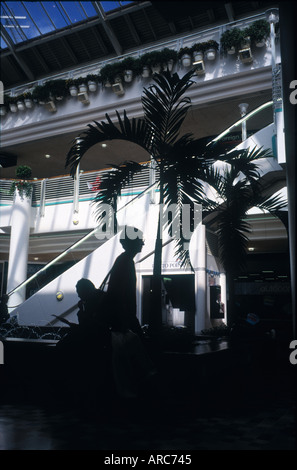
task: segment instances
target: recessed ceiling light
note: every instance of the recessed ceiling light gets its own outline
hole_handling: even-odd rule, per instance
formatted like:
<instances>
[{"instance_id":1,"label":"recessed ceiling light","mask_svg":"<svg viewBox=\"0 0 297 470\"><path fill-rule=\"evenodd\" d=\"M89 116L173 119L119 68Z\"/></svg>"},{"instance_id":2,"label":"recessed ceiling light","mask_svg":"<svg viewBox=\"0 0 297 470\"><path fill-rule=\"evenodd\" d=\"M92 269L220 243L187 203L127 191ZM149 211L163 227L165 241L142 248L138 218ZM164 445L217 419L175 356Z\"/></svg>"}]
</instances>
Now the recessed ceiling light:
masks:
<instances>
[{"instance_id":1,"label":"recessed ceiling light","mask_svg":"<svg viewBox=\"0 0 297 470\"><path fill-rule=\"evenodd\" d=\"M49 154L45 154L45 158L50 158L52 156Z\"/></svg>"},{"instance_id":2,"label":"recessed ceiling light","mask_svg":"<svg viewBox=\"0 0 297 470\"><path fill-rule=\"evenodd\" d=\"M105 144L104 142L102 145L103 148L106 148L107 146L106 142Z\"/></svg>"}]
</instances>

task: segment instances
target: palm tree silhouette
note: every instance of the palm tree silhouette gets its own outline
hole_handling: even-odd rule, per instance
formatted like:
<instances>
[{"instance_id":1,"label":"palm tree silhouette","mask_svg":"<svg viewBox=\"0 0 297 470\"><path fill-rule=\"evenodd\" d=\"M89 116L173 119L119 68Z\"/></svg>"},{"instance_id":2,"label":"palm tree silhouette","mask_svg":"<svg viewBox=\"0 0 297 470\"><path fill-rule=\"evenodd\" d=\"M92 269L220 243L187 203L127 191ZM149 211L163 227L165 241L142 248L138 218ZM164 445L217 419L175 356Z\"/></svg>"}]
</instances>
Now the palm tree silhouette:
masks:
<instances>
[{"instance_id":1,"label":"palm tree silhouette","mask_svg":"<svg viewBox=\"0 0 297 470\"><path fill-rule=\"evenodd\" d=\"M192 230L195 230L195 204L205 204L204 183L217 185L219 181L218 175L211 168L216 160L232 159L239 167L240 155L247 153L242 150L233 150L228 156L224 149L215 145L206 145L205 139L195 139L191 133L180 136L181 128L191 104L190 98L185 96L186 91L196 82L191 79L195 73L194 68L180 78L177 73L164 72L153 76L154 83L142 92L143 117L129 119L125 110L122 118L116 110L117 124L113 123L110 116L106 113L106 121L96 122L88 125L88 129L82 132L74 142L66 157L66 167L70 166L70 172L73 177L82 158L92 146L105 141L118 139L132 142L145 149L158 171L159 204L174 207L172 218L167 225L170 234L173 235L173 221L175 221L174 227L182 226L182 209L187 204L190 208ZM94 199L98 224L106 217L106 206L110 207L110 211L115 211L117 198L137 173L146 167L134 161L125 161L119 165L111 165L112 169L102 175L100 189ZM164 224L161 210L159 210L158 228L155 246L150 327L155 332L160 330L162 318L161 301L162 236ZM176 236L176 252L183 264L189 259L188 250L184 248L183 230L179 230ZM207 211L212 210L216 207L208 201ZM253 177L252 162L247 169ZM259 152L257 157L266 156L266 152Z\"/></svg>"},{"instance_id":2,"label":"palm tree silhouette","mask_svg":"<svg viewBox=\"0 0 297 470\"><path fill-rule=\"evenodd\" d=\"M268 212L275 217L279 218L286 225L283 209L287 207L287 201L280 195L271 195L272 188L264 188L259 174L259 159L273 156L269 150L255 149L245 149L239 154L228 153L228 161L223 164L225 168L217 169L213 166L209 168L206 180L217 193L218 201L208 199L204 201L203 210L203 222L215 231L218 237L219 258L226 273L226 279L229 293L228 314L228 324L235 320L234 303L234 276L246 267L247 255L248 236L251 231L251 226L247 219L249 210L255 207Z\"/></svg>"}]
</instances>

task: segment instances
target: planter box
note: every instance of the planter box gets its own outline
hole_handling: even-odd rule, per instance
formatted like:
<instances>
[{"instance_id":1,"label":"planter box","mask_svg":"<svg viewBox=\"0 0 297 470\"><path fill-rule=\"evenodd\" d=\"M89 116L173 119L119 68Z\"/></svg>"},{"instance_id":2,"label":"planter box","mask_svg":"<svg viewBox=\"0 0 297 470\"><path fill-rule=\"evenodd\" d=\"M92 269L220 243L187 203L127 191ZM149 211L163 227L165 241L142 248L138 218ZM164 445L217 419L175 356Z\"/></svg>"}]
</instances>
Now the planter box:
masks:
<instances>
[{"instance_id":1,"label":"planter box","mask_svg":"<svg viewBox=\"0 0 297 470\"><path fill-rule=\"evenodd\" d=\"M182 66L185 67L190 67L192 64L191 56L187 54L186 54L181 57Z\"/></svg>"},{"instance_id":2,"label":"planter box","mask_svg":"<svg viewBox=\"0 0 297 470\"><path fill-rule=\"evenodd\" d=\"M57 109L56 108L54 101L50 101L46 103L44 104L46 105L44 105L47 110L51 112L56 112Z\"/></svg>"},{"instance_id":3,"label":"planter box","mask_svg":"<svg viewBox=\"0 0 297 470\"><path fill-rule=\"evenodd\" d=\"M142 77L144 78L148 78L150 75L150 68L148 66L144 66L142 70Z\"/></svg>"},{"instance_id":4,"label":"planter box","mask_svg":"<svg viewBox=\"0 0 297 470\"><path fill-rule=\"evenodd\" d=\"M253 58L252 56L251 49L249 48L244 48L239 51L239 55L240 59L243 63L249 63L253 62Z\"/></svg>"},{"instance_id":5,"label":"planter box","mask_svg":"<svg viewBox=\"0 0 297 470\"><path fill-rule=\"evenodd\" d=\"M19 101L18 100L17 105L18 110L22 111L25 110L25 105L23 101Z\"/></svg>"},{"instance_id":6,"label":"planter box","mask_svg":"<svg viewBox=\"0 0 297 470\"><path fill-rule=\"evenodd\" d=\"M70 88L69 86L69 91L71 96L77 96L78 92L78 90L76 86L71 86Z\"/></svg>"},{"instance_id":7,"label":"planter box","mask_svg":"<svg viewBox=\"0 0 297 470\"><path fill-rule=\"evenodd\" d=\"M12 112L17 112L17 105L15 103L10 103L9 105L11 113Z\"/></svg>"},{"instance_id":8,"label":"planter box","mask_svg":"<svg viewBox=\"0 0 297 470\"><path fill-rule=\"evenodd\" d=\"M197 62L203 61L203 59L204 57L202 52L195 52L193 53L194 63Z\"/></svg>"},{"instance_id":9,"label":"planter box","mask_svg":"<svg viewBox=\"0 0 297 470\"><path fill-rule=\"evenodd\" d=\"M33 101L30 99L25 99L24 103L25 103L26 108L31 109L33 106Z\"/></svg>"},{"instance_id":10,"label":"planter box","mask_svg":"<svg viewBox=\"0 0 297 470\"><path fill-rule=\"evenodd\" d=\"M216 56L216 50L214 49L208 49L206 52L206 58L209 60L215 60Z\"/></svg>"},{"instance_id":11,"label":"planter box","mask_svg":"<svg viewBox=\"0 0 297 470\"><path fill-rule=\"evenodd\" d=\"M88 81L88 88L90 92L95 92L97 89L97 83L93 81Z\"/></svg>"}]
</instances>

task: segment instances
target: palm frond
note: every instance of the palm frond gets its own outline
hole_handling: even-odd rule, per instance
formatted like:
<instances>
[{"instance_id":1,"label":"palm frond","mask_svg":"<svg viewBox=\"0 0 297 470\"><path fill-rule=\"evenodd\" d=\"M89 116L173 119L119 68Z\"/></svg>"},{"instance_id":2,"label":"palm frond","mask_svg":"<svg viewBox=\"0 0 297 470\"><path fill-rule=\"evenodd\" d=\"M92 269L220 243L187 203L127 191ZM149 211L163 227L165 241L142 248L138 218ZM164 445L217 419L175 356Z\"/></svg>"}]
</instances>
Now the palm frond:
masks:
<instances>
[{"instance_id":1,"label":"palm frond","mask_svg":"<svg viewBox=\"0 0 297 470\"><path fill-rule=\"evenodd\" d=\"M151 127L157 147L165 143L173 143L180 129L182 123L191 104L190 98L183 96L185 92L194 82L189 79L194 75L194 71L192 70L180 78L176 73L172 75L166 72L154 75L154 79L155 83L143 91L142 102L146 121Z\"/></svg>"},{"instance_id":2,"label":"palm frond","mask_svg":"<svg viewBox=\"0 0 297 470\"><path fill-rule=\"evenodd\" d=\"M240 173L244 175L247 180L252 184L259 180L259 160L262 159L267 158L272 156L270 149L257 148L255 147L252 149L246 149L234 150L228 153L227 156L228 157L226 161L231 165L234 178L240 175Z\"/></svg>"},{"instance_id":3,"label":"palm frond","mask_svg":"<svg viewBox=\"0 0 297 470\"><path fill-rule=\"evenodd\" d=\"M288 204L287 199L284 198L280 195L269 196L269 197L262 195L257 195L257 197L255 197L253 201L255 206L263 210L268 212L272 215L276 214L283 209L286 209Z\"/></svg>"},{"instance_id":4,"label":"palm frond","mask_svg":"<svg viewBox=\"0 0 297 470\"><path fill-rule=\"evenodd\" d=\"M246 253L248 241L247 234L251 231L248 223L240 218L237 220L233 213L233 217L227 212L223 212L221 215L218 226L219 254L220 260L226 271L236 272L238 270L244 268L246 260Z\"/></svg>"},{"instance_id":5,"label":"palm frond","mask_svg":"<svg viewBox=\"0 0 297 470\"><path fill-rule=\"evenodd\" d=\"M118 139L133 142L143 148L150 153L152 149L150 128L145 121L146 120L133 118L130 121L125 110L123 118L116 112L118 122L117 125L113 123L109 115L106 113L106 122L104 121L100 122L94 121L94 124L89 124L87 129L80 134L78 139L75 140L66 157L66 167L70 165L70 172L73 177L77 167L85 153L93 146L104 141Z\"/></svg>"},{"instance_id":6,"label":"palm frond","mask_svg":"<svg viewBox=\"0 0 297 470\"><path fill-rule=\"evenodd\" d=\"M106 212L106 208L110 207L114 214L116 210L116 200L118 196L120 196L122 190L131 183L135 174L139 172L143 169L143 165L133 161L126 161L119 165L113 165L112 169L102 174L101 179L100 189L91 203L96 204L96 219L98 224Z\"/></svg>"}]
</instances>

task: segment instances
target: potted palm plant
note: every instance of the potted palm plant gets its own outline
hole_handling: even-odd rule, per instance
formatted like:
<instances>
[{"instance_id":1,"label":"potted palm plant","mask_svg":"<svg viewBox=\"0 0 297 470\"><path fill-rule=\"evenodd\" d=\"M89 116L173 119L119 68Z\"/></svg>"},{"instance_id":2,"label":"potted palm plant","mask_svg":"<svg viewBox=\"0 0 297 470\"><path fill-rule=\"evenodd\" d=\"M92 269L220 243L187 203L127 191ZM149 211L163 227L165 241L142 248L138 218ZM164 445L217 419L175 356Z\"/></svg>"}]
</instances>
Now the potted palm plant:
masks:
<instances>
[{"instance_id":1,"label":"potted palm plant","mask_svg":"<svg viewBox=\"0 0 297 470\"><path fill-rule=\"evenodd\" d=\"M9 98L8 96L4 94L4 100L3 104L0 105L0 114L1 116L5 116L6 115L9 108Z\"/></svg>"},{"instance_id":2,"label":"potted palm plant","mask_svg":"<svg viewBox=\"0 0 297 470\"><path fill-rule=\"evenodd\" d=\"M234 28L228 30L223 33L221 37L220 41L223 51L228 53L229 54L235 54L238 50L240 47L243 36L242 31L238 28L234 27Z\"/></svg>"},{"instance_id":3,"label":"potted palm plant","mask_svg":"<svg viewBox=\"0 0 297 470\"><path fill-rule=\"evenodd\" d=\"M26 108L31 109L33 107L33 103L32 94L31 92L24 92L23 97L24 95L24 101Z\"/></svg>"},{"instance_id":4,"label":"potted palm plant","mask_svg":"<svg viewBox=\"0 0 297 470\"><path fill-rule=\"evenodd\" d=\"M158 73L161 71L162 65L162 58L161 51L157 50L145 53L142 57L143 64L147 66L151 69L152 73Z\"/></svg>"},{"instance_id":5,"label":"potted palm plant","mask_svg":"<svg viewBox=\"0 0 297 470\"><path fill-rule=\"evenodd\" d=\"M88 86L88 90L91 92L95 92L97 90L97 86L99 81L99 76L96 74L88 74L86 77L86 81Z\"/></svg>"},{"instance_id":6,"label":"potted palm plant","mask_svg":"<svg viewBox=\"0 0 297 470\"><path fill-rule=\"evenodd\" d=\"M79 93L86 93L88 90L87 83L87 81L86 77L77 77L75 80L76 85Z\"/></svg>"},{"instance_id":7,"label":"potted palm plant","mask_svg":"<svg viewBox=\"0 0 297 470\"><path fill-rule=\"evenodd\" d=\"M180 137L180 130L190 106L190 99L183 94L196 82L192 78L196 71L192 70L180 79L177 73L172 74L165 72L153 75L154 84L144 90L142 102L144 110L144 117L129 119L125 110L123 119L118 113L118 122L114 123L107 114L107 121L88 125L88 129L80 135L83 143L81 148L76 142L67 154L66 165L71 167L71 175L75 174L77 166L89 148L98 143L115 139L125 140L139 144L155 162L159 170L158 183L160 204L178 201L176 218L181 221L181 212L183 204L192 204L193 199L187 197L183 189L192 187L191 196L202 199L202 186L198 181L209 161L213 161L213 155L208 157L206 148L201 159L201 143L194 139L191 134ZM102 204L111 204L114 208L116 203L115 197L121 194L121 190L132 177L144 168L136 162L129 161L115 167L101 179L100 196L93 202L98 204L98 222L102 221ZM160 212L155 249L152 302L150 326L158 328L162 321L161 296L162 238L161 234L164 228ZM182 238L179 245L183 247L184 240ZM180 259L184 259L182 253Z\"/></svg>"},{"instance_id":8,"label":"potted palm plant","mask_svg":"<svg viewBox=\"0 0 297 470\"><path fill-rule=\"evenodd\" d=\"M270 34L270 26L268 22L264 19L261 19L254 22L247 28L248 30L248 36L250 36L252 42L258 47L263 47L265 44Z\"/></svg>"},{"instance_id":9,"label":"potted palm plant","mask_svg":"<svg viewBox=\"0 0 297 470\"><path fill-rule=\"evenodd\" d=\"M124 77L124 81L127 83L133 82L132 81L135 73L136 59L132 57L128 57L123 60L122 60L120 64L123 71Z\"/></svg>"},{"instance_id":10,"label":"potted palm plant","mask_svg":"<svg viewBox=\"0 0 297 470\"><path fill-rule=\"evenodd\" d=\"M207 59L209 60L213 60L216 58L216 54L218 50L219 46L219 44L214 40L210 40L205 43L205 54Z\"/></svg>"},{"instance_id":11,"label":"potted palm plant","mask_svg":"<svg viewBox=\"0 0 297 470\"><path fill-rule=\"evenodd\" d=\"M51 98L49 87L45 84L43 85L38 85L33 89L32 93L32 97L34 101L42 105L43 105L47 102L49 102Z\"/></svg>"},{"instance_id":12,"label":"potted palm plant","mask_svg":"<svg viewBox=\"0 0 297 470\"><path fill-rule=\"evenodd\" d=\"M196 62L203 60L204 56L205 47L205 43L196 43L191 46L191 54L195 63Z\"/></svg>"},{"instance_id":13,"label":"potted palm plant","mask_svg":"<svg viewBox=\"0 0 297 470\"><path fill-rule=\"evenodd\" d=\"M73 79L71 78L66 80L66 86L69 91L70 95L73 96L77 96L78 92L78 83L77 79Z\"/></svg>"},{"instance_id":14,"label":"potted palm plant","mask_svg":"<svg viewBox=\"0 0 297 470\"><path fill-rule=\"evenodd\" d=\"M32 93L33 99L39 103L40 105L44 105L48 111L52 112L56 112L56 107L54 102L54 98L51 92L51 85L50 81L49 81L42 85L35 87Z\"/></svg>"},{"instance_id":15,"label":"potted palm plant","mask_svg":"<svg viewBox=\"0 0 297 470\"><path fill-rule=\"evenodd\" d=\"M47 87L50 91L51 96L53 96L56 100L61 101L66 95L67 97L67 91L66 81L62 79L57 79L53 80L50 80L45 83Z\"/></svg>"},{"instance_id":16,"label":"potted palm plant","mask_svg":"<svg viewBox=\"0 0 297 470\"><path fill-rule=\"evenodd\" d=\"M141 74L142 78L147 78L150 76L151 72L151 68L149 62L149 53L144 53L146 54L141 55L139 59L139 61L141 69Z\"/></svg>"},{"instance_id":17,"label":"potted palm plant","mask_svg":"<svg viewBox=\"0 0 297 470\"><path fill-rule=\"evenodd\" d=\"M26 165L21 165L16 168L16 176L17 180L12 182L9 192L10 194L14 194L16 190L18 191L21 197L30 197L32 192L33 185L32 184L29 180L30 180L32 176L32 172L31 167L30 167Z\"/></svg>"},{"instance_id":18,"label":"potted palm plant","mask_svg":"<svg viewBox=\"0 0 297 470\"><path fill-rule=\"evenodd\" d=\"M106 64L100 71L101 80L104 86L107 87L111 87L113 83L118 83L122 82L123 78L123 71L120 65L121 64L117 62L113 62L115 63Z\"/></svg>"},{"instance_id":19,"label":"potted palm plant","mask_svg":"<svg viewBox=\"0 0 297 470\"><path fill-rule=\"evenodd\" d=\"M17 112L17 108L16 97L11 96L9 97L8 98L8 104L10 111L14 113Z\"/></svg>"},{"instance_id":20,"label":"potted palm plant","mask_svg":"<svg viewBox=\"0 0 297 470\"><path fill-rule=\"evenodd\" d=\"M249 28L245 28L242 32L242 36L241 45L239 52L239 57L243 63L251 63L253 60L251 49L251 39L249 35Z\"/></svg>"},{"instance_id":21,"label":"potted palm plant","mask_svg":"<svg viewBox=\"0 0 297 470\"><path fill-rule=\"evenodd\" d=\"M164 71L172 71L174 64L177 60L177 51L173 49L165 48L160 51L162 60L163 68Z\"/></svg>"},{"instance_id":22,"label":"potted palm plant","mask_svg":"<svg viewBox=\"0 0 297 470\"><path fill-rule=\"evenodd\" d=\"M17 107L19 111L23 111L25 110L25 106L24 101L23 94L21 94L15 97L16 101Z\"/></svg>"},{"instance_id":23,"label":"potted palm plant","mask_svg":"<svg viewBox=\"0 0 297 470\"><path fill-rule=\"evenodd\" d=\"M192 63L192 51L190 47L182 47L178 52L178 59L180 59L183 67L190 67Z\"/></svg>"}]
</instances>

